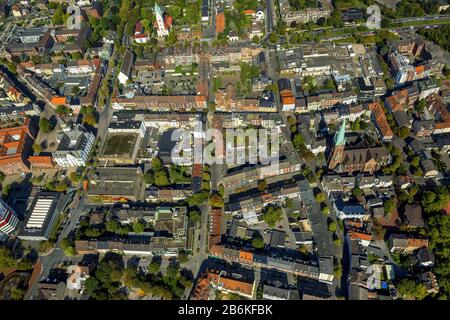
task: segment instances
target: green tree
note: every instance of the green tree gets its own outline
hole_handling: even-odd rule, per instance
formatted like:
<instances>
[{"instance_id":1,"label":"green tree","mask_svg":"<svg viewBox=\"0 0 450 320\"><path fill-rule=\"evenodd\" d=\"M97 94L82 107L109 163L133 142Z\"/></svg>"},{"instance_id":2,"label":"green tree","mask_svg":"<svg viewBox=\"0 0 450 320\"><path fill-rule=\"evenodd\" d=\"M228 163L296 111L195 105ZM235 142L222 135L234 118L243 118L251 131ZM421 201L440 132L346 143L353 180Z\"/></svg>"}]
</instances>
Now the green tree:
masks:
<instances>
[{"instance_id":1,"label":"green tree","mask_svg":"<svg viewBox=\"0 0 450 320\"><path fill-rule=\"evenodd\" d=\"M122 280L122 281L125 286L130 288L134 286L132 285L135 284L138 276L135 267L128 267L123 271Z\"/></svg>"},{"instance_id":2,"label":"green tree","mask_svg":"<svg viewBox=\"0 0 450 320\"><path fill-rule=\"evenodd\" d=\"M63 117L69 115L71 112L71 110L67 107L63 105L58 105L55 110L56 114L57 114L61 117Z\"/></svg>"},{"instance_id":3,"label":"green tree","mask_svg":"<svg viewBox=\"0 0 450 320\"><path fill-rule=\"evenodd\" d=\"M103 230L98 228L87 228L84 233L86 237L93 238L97 238L103 235Z\"/></svg>"},{"instance_id":4,"label":"green tree","mask_svg":"<svg viewBox=\"0 0 450 320\"><path fill-rule=\"evenodd\" d=\"M358 187L355 187L352 191L352 195L356 198L357 198L361 197L364 193L362 189Z\"/></svg>"},{"instance_id":5,"label":"green tree","mask_svg":"<svg viewBox=\"0 0 450 320\"><path fill-rule=\"evenodd\" d=\"M279 40L279 38L277 34L273 32L269 35L269 40L272 44L276 44Z\"/></svg>"},{"instance_id":6,"label":"green tree","mask_svg":"<svg viewBox=\"0 0 450 320\"><path fill-rule=\"evenodd\" d=\"M262 191L266 190L268 185L266 180L264 179L257 181L257 186L258 190L262 192Z\"/></svg>"},{"instance_id":7,"label":"green tree","mask_svg":"<svg viewBox=\"0 0 450 320\"><path fill-rule=\"evenodd\" d=\"M295 125L297 124L297 120L295 116L288 116L287 120L290 125Z\"/></svg>"},{"instance_id":8,"label":"green tree","mask_svg":"<svg viewBox=\"0 0 450 320\"><path fill-rule=\"evenodd\" d=\"M74 242L68 239L69 238L64 238L61 242L61 244L60 245L63 250L67 256L72 256L76 255L75 247L74 246Z\"/></svg>"},{"instance_id":9,"label":"green tree","mask_svg":"<svg viewBox=\"0 0 450 320\"><path fill-rule=\"evenodd\" d=\"M397 132L398 136L403 139L409 136L410 134L410 129L408 127L404 126L403 126L399 128Z\"/></svg>"},{"instance_id":10,"label":"green tree","mask_svg":"<svg viewBox=\"0 0 450 320\"><path fill-rule=\"evenodd\" d=\"M98 264L94 272L85 283L86 291L92 299L99 300L121 300L127 297L121 289L122 285L121 281L123 278L123 274L122 257L117 254L110 253L110 254L104 257Z\"/></svg>"},{"instance_id":11,"label":"green tree","mask_svg":"<svg viewBox=\"0 0 450 320\"><path fill-rule=\"evenodd\" d=\"M208 192L206 192L202 191L201 193L197 193L193 194L186 199L186 203L187 202L189 206L198 206L204 204L206 200L207 201L209 196Z\"/></svg>"},{"instance_id":12,"label":"green tree","mask_svg":"<svg viewBox=\"0 0 450 320\"><path fill-rule=\"evenodd\" d=\"M95 111L93 106L82 106L80 109L80 113L83 115L90 114L88 113L93 113Z\"/></svg>"},{"instance_id":13,"label":"green tree","mask_svg":"<svg viewBox=\"0 0 450 320\"><path fill-rule=\"evenodd\" d=\"M222 197L218 194L213 194L210 196L209 203L211 207L222 208L224 205L224 201Z\"/></svg>"},{"instance_id":14,"label":"green tree","mask_svg":"<svg viewBox=\"0 0 450 320\"><path fill-rule=\"evenodd\" d=\"M145 224L139 221L135 222L134 222L132 226L133 232L137 233L141 233L144 232L145 226Z\"/></svg>"},{"instance_id":15,"label":"green tree","mask_svg":"<svg viewBox=\"0 0 450 320\"><path fill-rule=\"evenodd\" d=\"M147 185L151 185L154 184L155 180L155 178L154 173L150 170L148 171L144 174L144 180Z\"/></svg>"},{"instance_id":16,"label":"green tree","mask_svg":"<svg viewBox=\"0 0 450 320\"><path fill-rule=\"evenodd\" d=\"M390 198L384 202L384 207L385 215L388 217L390 217L394 210L396 206L396 200L394 198Z\"/></svg>"},{"instance_id":17,"label":"green tree","mask_svg":"<svg viewBox=\"0 0 450 320\"><path fill-rule=\"evenodd\" d=\"M323 203L326 199L326 195L322 192L320 192L316 194L315 197L316 201L320 203Z\"/></svg>"},{"instance_id":18,"label":"green tree","mask_svg":"<svg viewBox=\"0 0 450 320\"><path fill-rule=\"evenodd\" d=\"M209 181L211 180L211 176L209 172L203 172L202 176L202 180L205 181Z\"/></svg>"},{"instance_id":19,"label":"green tree","mask_svg":"<svg viewBox=\"0 0 450 320\"><path fill-rule=\"evenodd\" d=\"M273 206L267 206L264 210L263 216L263 220L272 228L275 227L276 223L282 219L282 215L283 213L281 208Z\"/></svg>"},{"instance_id":20,"label":"green tree","mask_svg":"<svg viewBox=\"0 0 450 320\"><path fill-rule=\"evenodd\" d=\"M299 133L298 133L294 136L293 141L293 145L296 150L300 150L303 144L304 144L304 140L301 134Z\"/></svg>"},{"instance_id":21,"label":"green tree","mask_svg":"<svg viewBox=\"0 0 450 320\"><path fill-rule=\"evenodd\" d=\"M64 24L64 20L65 14L63 7L60 5L55 11L53 16L52 19L52 24L55 25L62 25Z\"/></svg>"},{"instance_id":22,"label":"green tree","mask_svg":"<svg viewBox=\"0 0 450 320\"><path fill-rule=\"evenodd\" d=\"M113 233L114 233L119 230L120 226L118 222L113 220L110 220L106 222L105 226L107 231Z\"/></svg>"},{"instance_id":23,"label":"green tree","mask_svg":"<svg viewBox=\"0 0 450 320\"><path fill-rule=\"evenodd\" d=\"M160 187L162 186L166 186L170 185L169 179L166 172L164 170L160 170L155 172L155 185Z\"/></svg>"},{"instance_id":24,"label":"green tree","mask_svg":"<svg viewBox=\"0 0 450 320\"><path fill-rule=\"evenodd\" d=\"M181 250L178 254L178 258L177 259L180 264L184 264L184 263L188 262L188 255L186 251L185 250Z\"/></svg>"},{"instance_id":25,"label":"green tree","mask_svg":"<svg viewBox=\"0 0 450 320\"><path fill-rule=\"evenodd\" d=\"M190 221L195 222L193 223L201 222L201 216L200 212L196 210L191 210L193 211L189 211L189 217Z\"/></svg>"},{"instance_id":26,"label":"green tree","mask_svg":"<svg viewBox=\"0 0 450 320\"><path fill-rule=\"evenodd\" d=\"M12 289L11 294L11 299L14 300L22 300L26 292L26 291L19 287L16 287Z\"/></svg>"},{"instance_id":27,"label":"green tree","mask_svg":"<svg viewBox=\"0 0 450 320\"><path fill-rule=\"evenodd\" d=\"M79 174L76 172L71 172L69 178L70 176L70 180L75 183L79 182L81 178L81 174Z\"/></svg>"},{"instance_id":28,"label":"green tree","mask_svg":"<svg viewBox=\"0 0 450 320\"><path fill-rule=\"evenodd\" d=\"M432 191L428 190L423 193L421 199L421 204L425 212L428 213L436 212L442 209L448 202L449 194L448 190L445 186L441 186Z\"/></svg>"},{"instance_id":29,"label":"green tree","mask_svg":"<svg viewBox=\"0 0 450 320\"><path fill-rule=\"evenodd\" d=\"M286 198L285 201L285 206L286 208L290 208L290 209L294 207L294 204L292 199L290 198Z\"/></svg>"},{"instance_id":30,"label":"green tree","mask_svg":"<svg viewBox=\"0 0 450 320\"><path fill-rule=\"evenodd\" d=\"M92 113L88 113L84 115L83 119L83 123L89 126L95 126L97 124L97 120L96 116Z\"/></svg>"},{"instance_id":31,"label":"green tree","mask_svg":"<svg viewBox=\"0 0 450 320\"><path fill-rule=\"evenodd\" d=\"M43 117L41 117L39 123L39 127L42 132L47 133L51 132L54 128L53 124L47 119Z\"/></svg>"},{"instance_id":32,"label":"green tree","mask_svg":"<svg viewBox=\"0 0 450 320\"><path fill-rule=\"evenodd\" d=\"M219 195L223 197L225 193L225 189L223 184L221 184L219 185L219 189L218 191Z\"/></svg>"},{"instance_id":33,"label":"green tree","mask_svg":"<svg viewBox=\"0 0 450 320\"><path fill-rule=\"evenodd\" d=\"M424 285L413 280L407 279L402 279L397 283L396 287L398 291L401 295L407 299L422 300L426 297L428 296L427 288Z\"/></svg>"},{"instance_id":34,"label":"green tree","mask_svg":"<svg viewBox=\"0 0 450 320\"><path fill-rule=\"evenodd\" d=\"M324 82L324 87L329 90L335 90L335 85L333 80L331 79L326 79L325 84Z\"/></svg>"},{"instance_id":35,"label":"green tree","mask_svg":"<svg viewBox=\"0 0 450 320\"><path fill-rule=\"evenodd\" d=\"M338 229L337 228L336 222L330 222L328 225L328 231L330 232L334 232Z\"/></svg>"},{"instance_id":36,"label":"green tree","mask_svg":"<svg viewBox=\"0 0 450 320\"><path fill-rule=\"evenodd\" d=\"M11 268L15 267L16 263L16 261L13 256L11 251L7 248L3 246L0 246L0 268Z\"/></svg>"},{"instance_id":37,"label":"green tree","mask_svg":"<svg viewBox=\"0 0 450 320\"><path fill-rule=\"evenodd\" d=\"M262 249L264 246L264 240L260 237L256 237L254 238L253 238L252 242L252 246L256 249Z\"/></svg>"},{"instance_id":38,"label":"green tree","mask_svg":"<svg viewBox=\"0 0 450 320\"><path fill-rule=\"evenodd\" d=\"M179 266L177 265L171 264L173 265L169 265L166 269L166 273L165 271L167 277L172 279L176 279L179 275Z\"/></svg>"},{"instance_id":39,"label":"green tree","mask_svg":"<svg viewBox=\"0 0 450 320\"><path fill-rule=\"evenodd\" d=\"M418 101L416 105L416 109L419 113L423 113L425 109L427 104L426 105L426 101L425 99L422 99L418 100Z\"/></svg>"},{"instance_id":40,"label":"green tree","mask_svg":"<svg viewBox=\"0 0 450 320\"><path fill-rule=\"evenodd\" d=\"M342 265L339 263L335 263L334 270L334 276L338 278L341 278L342 274Z\"/></svg>"},{"instance_id":41,"label":"green tree","mask_svg":"<svg viewBox=\"0 0 450 320\"><path fill-rule=\"evenodd\" d=\"M45 240L47 241L41 241L39 244L39 252L43 252L42 253L50 251L53 247L53 243L51 241Z\"/></svg>"},{"instance_id":42,"label":"green tree","mask_svg":"<svg viewBox=\"0 0 450 320\"><path fill-rule=\"evenodd\" d=\"M156 158L153 158L151 162L152 166L152 169L156 171L161 170L163 167L163 163L159 158L155 157Z\"/></svg>"},{"instance_id":43,"label":"green tree","mask_svg":"<svg viewBox=\"0 0 450 320\"><path fill-rule=\"evenodd\" d=\"M34 152L37 154L39 154L42 150L42 148L40 144L35 143L34 145L33 143L33 148L32 146Z\"/></svg>"},{"instance_id":44,"label":"green tree","mask_svg":"<svg viewBox=\"0 0 450 320\"><path fill-rule=\"evenodd\" d=\"M77 95L80 91L80 87L78 86L74 86L71 91L72 96L73 95Z\"/></svg>"},{"instance_id":45,"label":"green tree","mask_svg":"<svg viewBox=\"0 0 450 320\"><path fill-rule=\"evenodd\" d=\"M149 272L155 274L159 272L160 268L160 266L161 264L156 261L152 261L149 265Z\"/></svg>"}]
</instances>

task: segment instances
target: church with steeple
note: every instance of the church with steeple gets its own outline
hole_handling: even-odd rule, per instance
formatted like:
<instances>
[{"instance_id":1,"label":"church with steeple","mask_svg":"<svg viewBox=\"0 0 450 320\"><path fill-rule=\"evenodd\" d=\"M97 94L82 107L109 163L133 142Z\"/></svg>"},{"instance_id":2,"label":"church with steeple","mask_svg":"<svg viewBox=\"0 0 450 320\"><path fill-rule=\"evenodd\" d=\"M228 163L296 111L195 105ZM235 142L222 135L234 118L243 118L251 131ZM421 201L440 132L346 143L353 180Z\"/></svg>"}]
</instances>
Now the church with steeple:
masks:
<instances>
[{"instance_id":1,"label":"church with steeple","mask_svg":"<svg viewBox=\"0 0 450 320\"><path fill-rule=\"evenodd\" d=\"M157 29L157 33L158 37L164 37L168 36L171 28L172 28L172 24L173 20L172 16L165 15L162 11L158 4L155 2L154 8L155 18L156 16L155 26Z\"/></svg>"},{"instance_id":2,"label":"church with steeple","mask_svg":"<svg viewBox=\"0 0 450 320\"><path fill-rule=\"evenodd\" d=\"M345 145L346 140L345 137L346 118L344 118L339 130L336 134L334 138L334 144L331 156L329 162L329 166L328 164L329 169L333 170L343 161Z\"/></svg>"},{"instance_id":3,"label":"church with steeple","mask_svg":"<svg viewBox=\"0 0 450 320\"><path fill-rule=\"evenodd\" d=\"M329 158L328 165L329 169L339 173L344 173L363 172L372 174L390 161L390 156L387 150L384 146L378 146L370 147L366 139L358 134L352 134L350 137L346 136L346 118L344 118L338 132L335 134L332 151Z\"/></svg>"}]
</instances>

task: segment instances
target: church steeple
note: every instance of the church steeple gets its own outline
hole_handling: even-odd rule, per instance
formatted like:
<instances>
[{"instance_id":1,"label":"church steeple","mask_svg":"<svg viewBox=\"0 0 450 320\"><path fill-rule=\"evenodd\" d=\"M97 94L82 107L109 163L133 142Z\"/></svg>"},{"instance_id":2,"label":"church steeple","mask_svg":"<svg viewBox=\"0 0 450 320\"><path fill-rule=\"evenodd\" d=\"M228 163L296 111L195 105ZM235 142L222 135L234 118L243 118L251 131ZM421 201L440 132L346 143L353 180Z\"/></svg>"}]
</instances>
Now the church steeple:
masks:
<instances>
[{"instance_id":1,"label":"church steeple","mask_svg":"<svg viewBox=\"0 0 450 320\"><path fill-rule=\"evenodd\" d=\"M168 35L169 34L169 30L167 29L165 25L164 16L161 9L157 3L155 1L154 9L155 17L156 15L157 31L158 37L163 37Z\"/></svg>"},{"instance_id":2,"label":"church steeple","mask_svg":"<svg viewBox=\"0 0 450 320\"><path fill-rule=\"evenodd\" d=\"M162 11L157 3L158 2L155 2L154 9L155 14L161 16L162 16Z\"/></svg>"},{"instance_id":3,"label":"church steeple","mask_svg":"<svg viewBox=\"0 0 450 320\"><path fill-rule=\"evenodd\" d=\"M342 122L341 126L339 130L336 134L334 138L334 143L333 150L330 156L329 161L329 166L328 164L329 169L333 170L343 161L344 157L344 150L346 141L345 136L346 118L344 118Z\"/></svg>"},{"instance_id":4,"label":"church steeple","mask_svg":"<svg viewBox=\"0 0 450 320\"><path fill-rule=\"evenodd\" d=\"M346 141L345 136L346 118L344 118L340 128L338 132L336 134L334 138L334 142L335 146L345 146Z\"/></svg>"}]
</instances>

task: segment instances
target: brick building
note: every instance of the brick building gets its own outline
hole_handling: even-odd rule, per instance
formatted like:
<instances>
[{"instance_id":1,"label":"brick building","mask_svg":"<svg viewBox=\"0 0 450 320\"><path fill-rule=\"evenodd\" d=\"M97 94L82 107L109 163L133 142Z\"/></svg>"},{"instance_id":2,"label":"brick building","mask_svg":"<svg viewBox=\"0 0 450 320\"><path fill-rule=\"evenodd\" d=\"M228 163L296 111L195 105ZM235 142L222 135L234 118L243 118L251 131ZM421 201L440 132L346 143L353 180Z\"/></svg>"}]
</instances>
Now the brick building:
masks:
<instances>
[{"instance_id":1,"label":"brick building","mask_svg":"<svg viewBox=\"0 0 450 320\"><path fill-rule=\"evenodd\" d=\"M29 166L28 157L31 151L34 138L30 132L29 127L30 120L27 117L22 124L18 126L11 127L0 129L0 170L6 175L12 175L25 172L29 172Z\"/></svg>"}]
</instances>

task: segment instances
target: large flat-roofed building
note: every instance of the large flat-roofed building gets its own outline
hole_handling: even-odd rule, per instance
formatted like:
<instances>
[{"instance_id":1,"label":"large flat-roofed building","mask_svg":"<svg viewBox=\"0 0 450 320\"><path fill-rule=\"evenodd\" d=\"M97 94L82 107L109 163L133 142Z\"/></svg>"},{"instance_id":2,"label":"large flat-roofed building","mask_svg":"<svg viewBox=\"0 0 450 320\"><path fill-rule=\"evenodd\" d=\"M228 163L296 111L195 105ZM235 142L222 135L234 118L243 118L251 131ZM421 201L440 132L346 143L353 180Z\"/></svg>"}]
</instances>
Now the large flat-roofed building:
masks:
<instances>
[{"instance_id":1,"label":"large flat-roofed building","mask_svg":"<svg viewBox=\"0 0 450 320\"><path fill-rule=\"evenodd\" d=\"M129 255L142 255L161 254L171 256L176 255L181 249L192 253L195 224L189 222L187 214L187 208L183 206L135 206L131 204L124 204L120 207L114 207L111 212L111 217L123 224L132 223L138 220L144 220L153 226L150 231L137 238L132 235L128 235L128 237L111 239L107 238L100 238L96 240L81 240L75 242L76 251L81 254L90 253L104 253L110 251L119 251Z\"/></svg>"},{"instance_id":2,"label":"large flat-roofed building","mask_svg":"<svg viewBox=\"0 0 450 320\"><path fill-rule=\"evenodd\" d=\"M48 240L55 223L58 215L62 209L62 193L52 192L37 192L35 195L30 197L26 217L21 229L19 232L18 237L23 240L30 240L37 241Z\"/></svg>"},{"instance_id":3,"label":"large flat-roofed building","mask_svg":"<svg viewBox=\"0 0 450 320\"><path fill-rule=\"evenodd\" d=\"M8 236L12 234L16 229L19 221L18 218L15 213L4 201L0 199L0 239L4 237L5 235Z\"/></svg>"},{"instance_id":4,"label":"large flat-roofed building","mask_svg":"<svg viewBox=\"0 0 450 320\"><path fill-rule=\"evenodd\" d=\"M29 127L30 120L26 118L21 125L17 126L0 129L0 171L7 175L11 175L29 172L29 168L28 157L31 152L31 147L33 143L33 138L30 132Z\"/></svg>"},{"instance_id":5,"label":"large flat-roofed building","mask_svg":"<svg viewBox=\"0 0 450 320\"><path fill-rule=\"evenodd\" d=\"M280 14L283 20L289 25L293 22L300 23L315 22L321 18L326 18L331 15L332 9L331 1L327 0L318 1L313 5L311 1L308 6L300 10L295 10L290 4L289 0L279 0L279 6Z\"/></svg>"},{"instance_id":6,"label":"large flat-roofed building","mask_svg":"<svg viewBox=\"0 0 450 320\"><path fill-rule=\"evenodd\" d=\"M111 98L113 110L131 109L150 110L156 112L188 112L194 110L202 110L207 108L206 98L202 95L192 95L170 96L151 96L137 95L132 98L125 98L114 96Z\"/></svg>"},{"instance_id":7,"label":"large flat-roofed building","mask_svg":"<svg viewBox=\"0 0 450 320\"><path fill-rule=\"evenodd\" d=\"M88 196L89 200L93 202L112 203L123 201L133 201L142 200L144 197L144 186L143 173L140 168L116 167L102 167L97 168L90 181L89 185Z\"/></svg>"}]
</instances>

